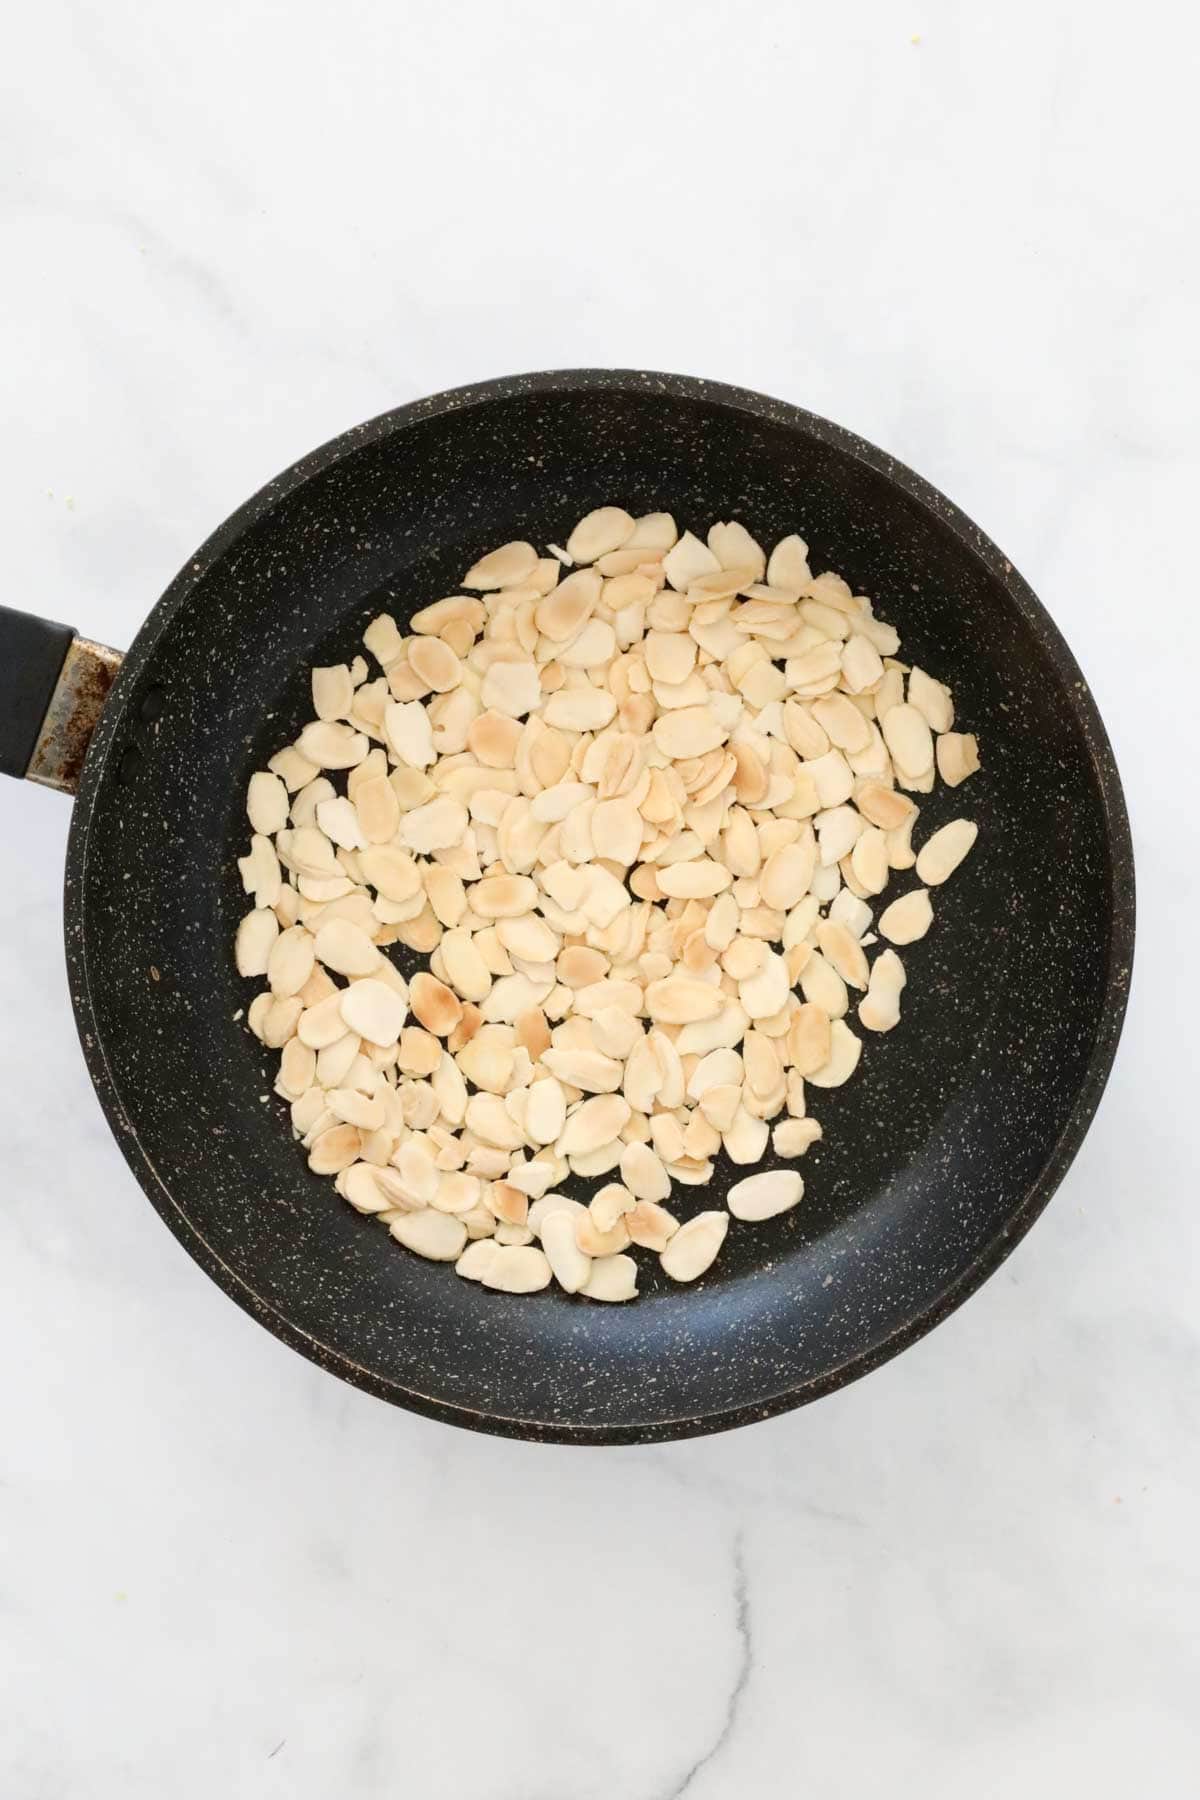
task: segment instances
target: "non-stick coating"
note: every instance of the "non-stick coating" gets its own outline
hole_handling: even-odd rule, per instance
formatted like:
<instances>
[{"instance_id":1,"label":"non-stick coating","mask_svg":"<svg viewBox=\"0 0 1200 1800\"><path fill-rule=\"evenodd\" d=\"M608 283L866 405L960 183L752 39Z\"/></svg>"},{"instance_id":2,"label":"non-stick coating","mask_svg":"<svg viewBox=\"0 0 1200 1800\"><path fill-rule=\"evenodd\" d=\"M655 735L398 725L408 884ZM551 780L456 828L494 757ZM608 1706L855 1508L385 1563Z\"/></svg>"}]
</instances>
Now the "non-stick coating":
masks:
<instances>
[{"instance_id":1,"label":"non-stick coating","mask_svg":"<svg viewBox=\"0 0 1200 1800\"><path fill-rule=\"evenodd\" d=\"M199 1263L272 1330L335 1372L391 1400L468 1426L547 1439L614 1442L688 1435L770 1415L859 1375L930 1327L994 1269L1043 1206L1076 1150L1103 1088L1123 1014L1132 943L1132 868L1125 815L1107 741L1077 666L1028 588L974 526L918 478L837 427L760 396L677 377L572 371L495 383L410 406L348 434L274 482L221 528L173 584L133 646L97 733L76 810L67 881L68 947L78 1019L89 1063L128 1160L153 1202ZM528 1298L490 1294L402 1251L307 1171L272 1088L273 1064L239 1019L255 988L232 971L231 938L244 904L233 861L246 845L245 781L307 718L309 666L350 657L376 611L407 615L449 592L476 555L513 536L563 542L581 513L606 502L673 512L682 527L737 517L764 543L799 529L817 569L838 569L902 632L904 655L952 683L961 727L979 733L984 769L966 787L924 799L917 836L963 812L981 825L976 853L935 900L934 930L904 954L909 976L900 1029L866 1041L859 1074L841 1091L809 1094L826 1136L802 1163L807 1195L797 1211L760 1227L734 1227L714 1271L689 1289L670 1285L644 1254L643 1298L610 1308L549 1292ZM684 1215L717 1202L731 1175L720 1161L712 1187L676 1193Z\"/></svg>"}]
</instances>

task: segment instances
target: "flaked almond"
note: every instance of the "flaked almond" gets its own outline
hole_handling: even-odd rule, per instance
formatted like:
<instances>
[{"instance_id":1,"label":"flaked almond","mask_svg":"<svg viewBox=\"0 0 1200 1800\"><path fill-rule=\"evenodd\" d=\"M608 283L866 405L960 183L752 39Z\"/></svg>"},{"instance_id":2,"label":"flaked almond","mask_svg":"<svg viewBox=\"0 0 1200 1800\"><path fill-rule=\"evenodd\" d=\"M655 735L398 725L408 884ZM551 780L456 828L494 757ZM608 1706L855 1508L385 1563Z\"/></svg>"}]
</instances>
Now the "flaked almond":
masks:
<instances>
[{"instance_id":1,"label":"flaked almond","mask_svg":"<svg viewBox=\"0 0 1200 1800\"><path fill-rule=\"evenodd\" d=\"M492 591L513 587L527 580L533 574L538 562L537 552L531 544L516 539L485 555L470 568L463 580L462 586L479 591Z\"/></svg>"},{"instance_id":2,"label":"flaked almond","mask_svg":"<svg viewBox=\"0 0 1200 1800\"><path fill-rule=\"evenodd\" d=\"M879 918L879 933L893 944L906 945L924 936L932 922L932 908L929 893L924 889L917 889L892 903Z\"/></svg>"},{"instance_id":3,"label":"flaked almond","mask_svg":"<svg viewBox=\"0 0 1200 1800\"><path fill-rule=\"evenodd\" d=\"M947 731L936 740L936 758L939 775L946 785L955 788L980 769L977 740L974 735L957 733Z\"/></svg>"},{"instance_id":4,"label":"flaked almond","mask_svg":"<svg viewBox=\"0 0 1200 1800\"><path fill-rule=\"evenodd\" d=\"M407 1248L428 1260L454 1262L463 1254L467 1239L467 1227L458 1217L428 1207L419 1211L403 1213L392 1219L389 1228L392 1235Z\"/></svg>"},{"instance_id":5,"label":"flaked almond","mask_svg":"<svg viewBox=\"0 0 1200 1800\"><path fill-rule=\"evenodd\" d=\"M804 1193L804 1183L799 1173L789 1170L772 1170L748 1177L732 1185L727 1196L728 1207L733 1216L744 1221L760 1222L774 1217L798 1204Z\"/></svg>"},{"instance_id":6,"label":"flaked almond","mask_svg":"<svg viewBox=\"0 0 1200 1800\"><path fill-rule=\"evenodd\" d=\"M635 523L631 515L619 507L605 506L588 513L580 520L567 540L566 549L569 557L577 564L591 564L599 557L621 548L634 533Z\"/></svg>"},{"instance_id":7,"label":"flaked almond","mask_svg":"<svg viewBox=\"0 0 1200 1800\"><path fill-rule=\"evenodd\" d=\"M723 1211L706 1211L698 1214L684 1224L673 1235L660 1255L660 1263L665 1273L676 1282L691 1282L702 1276L715 1261L728 1231L729 1215Z\"/></svg>"},{"instance_id":8,"label":"flaked almond","mask_svg":"<svg viewBox=\"0 0 1200 1800\"><path fill-rule=\"evenodd\" d=\"M578 1291L586 1299L605 1302L621 1302L637 1298L637 1266L633 1258L617 1253L596 1258L590 1264L587 1279Z\"/></svg>"},{"instance_id":9,"label":"flaked almond","mask_svg":"<svg viewBox=\"0 0 1200 1800\"><path fill-rule=\"evenodd\" d=\"M816 927L817 942L822 953L845 983L861 990L867 988L869 973L866 956L857 938L843 923L832 919L819 921Z\"/></svg>"},{"instance_id":10,"label":"flaked almond","mask_svg":"<svg viewBox=\"0 0 1200 1800\"><path fill-rule=\"evenodd\" d=\"M916 857L916 872L918 879L928 886L939 885L950 877L969 853L978 835L978 827L974 822L957 818L934 832L922 847Z\"/></svg>"},{"instance_id":11,"label":"flaked almond","mask_svg":"<svg viewBox=\"0 0 1200 1800\"><path fill-rule=\"evenodd\" d=\"M555 1279L566 1293L578 1293L585 1285L592 1269L592 1259L581 1250L577 1242L575 1214L564 1205L547 1211L540 1221L539 1232L543 1251Z\"/></svg>"},{"instance_id":12,"label":"flaked almond","mask_svg":"<svg viewBox=\"0 0 1200 1800\"><path fill-rule=\"evenodd\" d=\"M849 1029L841 1018L833 1019L831 1027L831 1051L829 1060L819 1069L810 1072L806 1078L814 1086L828 1088L842 1085L856 1069L861 1053L861 1041Z\"/></svg>"},{"instance_id":13,"label":"flaked almond","mask_svg":"<svg viewBox=\"0 0 1200 1800\"><path fill-rule=\"evenodd\" d=\"M448 1037L462 1018L462 1003L450 988L427 972L421 971L415 975L409 985L409 1005L414 1016L425 1029L439 1037Z\"/></svg>"}]
</instances>

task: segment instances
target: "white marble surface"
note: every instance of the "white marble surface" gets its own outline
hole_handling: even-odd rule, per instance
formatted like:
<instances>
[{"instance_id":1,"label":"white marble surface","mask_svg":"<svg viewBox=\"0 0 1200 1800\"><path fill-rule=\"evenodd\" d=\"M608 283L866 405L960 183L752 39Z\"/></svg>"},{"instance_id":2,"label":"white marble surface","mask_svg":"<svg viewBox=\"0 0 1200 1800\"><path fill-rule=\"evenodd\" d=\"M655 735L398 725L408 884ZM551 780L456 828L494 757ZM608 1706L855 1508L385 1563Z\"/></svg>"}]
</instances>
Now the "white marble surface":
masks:
<instances>
[{"instance_id":1,"label":"white marble surface","mask_svg":"<svg viewBox=\"0 0 1200 1800\"><path fill-rule=\"evenodd\" d=\"M67 804L11 783L1 793L0 1065L7 1178L0 1218L2 1791L6 1800L367 1800L657 1800L738 1796L1189 1796L1197 1791L1197 1378L1196 1035L1184 1031L1198 836L1179 776L1194 768L1197 456L1196 15L1182 7L868 0L852 6L586 3L93 4L46 0L11 33L2 77L4 597L124 644L176 568L226 511L295 456L360 418L442 386L516 369L596 363L683 369L764 388L842 420L918 467L993 532L1045 597L1092 679L1121 757L1137 835L1142 912L1133 1005L1117 1068L1095 1127L1058 1199L998 1277L935 1335L869 1380L800 1414L706 1443L599 1453L491 1442L412 1418L341 1386L274 1342L201 1276L144 1201L110 1140L78 1053L62 972L59 896Z\"/></svg>"}]
</instances>

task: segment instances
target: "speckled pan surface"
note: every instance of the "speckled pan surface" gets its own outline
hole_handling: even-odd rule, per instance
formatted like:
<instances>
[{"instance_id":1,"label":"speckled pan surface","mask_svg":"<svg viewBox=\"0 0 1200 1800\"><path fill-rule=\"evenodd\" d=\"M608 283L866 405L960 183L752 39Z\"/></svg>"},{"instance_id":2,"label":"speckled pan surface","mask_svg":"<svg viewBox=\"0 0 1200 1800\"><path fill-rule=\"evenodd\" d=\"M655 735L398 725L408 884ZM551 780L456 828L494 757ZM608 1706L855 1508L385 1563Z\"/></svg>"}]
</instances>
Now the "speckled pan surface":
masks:
<instances>
[{"instance_id":1,"label":"speckled pan surface","mask_svg":"<svg viewBox=\"0 0 1200 1800\"><path fill-rule=\"evenodd\" d=\"M1133 870L1126 813L1107 738L1076 663L1036 598L995 547L941 495L891 459L831 423L755 394L681 377L618 371L571 371L513 378L434 397L354 429L275 480L218 530L172 584L129 652L90 751L73 823L66 883L67 948L76 1014L88 1063L129 1164L156 1207L196 1260L251 1314L321 1365L388 1400L464 1426L544 1440L614 1443L681 1437L760 1419L828 1392L907 1346L975 1290L1029 1227L1068 1168L1099 1100L1123 1021L1133 944ZM230 938L243 904L232 859L243 846L245 779L305 715L308 666L351 654L368 619L384 606L400 618L448 592L477 554L514 535L562 542L581 513L602 502L673 511L683 525L739 517L765 542L796 528L809 540L814 568L836 567L902 632L903 653L952 683L962 727L979 733L985 769L964 788L922 801L924 829L966 810L981 823L980 845L943 895L934 932L911 950L902 1027L866 1045L860 1072L845 1089L811 1098L827 1136L805 1159L806 1201L782 1219L733 1231L713 1272L686 1290L645 1273L639 1302L609 1309L551 1292L526 1298L487 1293L401 1251L304 1168L271 1088L273 1061L233 1018L250 996L231 968ZM712 1202L712 1189L679 1194L685 1215Z\"/></svg>"}]
</instances>

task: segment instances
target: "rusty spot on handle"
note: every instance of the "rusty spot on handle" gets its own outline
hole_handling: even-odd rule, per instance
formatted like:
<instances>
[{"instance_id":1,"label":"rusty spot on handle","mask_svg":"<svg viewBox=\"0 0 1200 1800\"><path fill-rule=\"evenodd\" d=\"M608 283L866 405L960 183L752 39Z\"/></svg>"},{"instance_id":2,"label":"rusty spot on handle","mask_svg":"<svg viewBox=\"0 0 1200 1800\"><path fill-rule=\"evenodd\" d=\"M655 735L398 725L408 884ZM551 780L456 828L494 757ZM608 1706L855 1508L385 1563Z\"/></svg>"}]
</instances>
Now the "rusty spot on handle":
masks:
<instances>
[{"instance_id":1,"label":"rusty spot on handle","mask_svg":"<svg viewBox=\"0 0 1200 1800\"><path fill-rule=\"evenodd\" d=\"M101 711L122 660L122 653L88 639L76 636L69 647L26 773L26 779L71 795L76 792L86 752Z\"/></svg>"}]
</instances>

